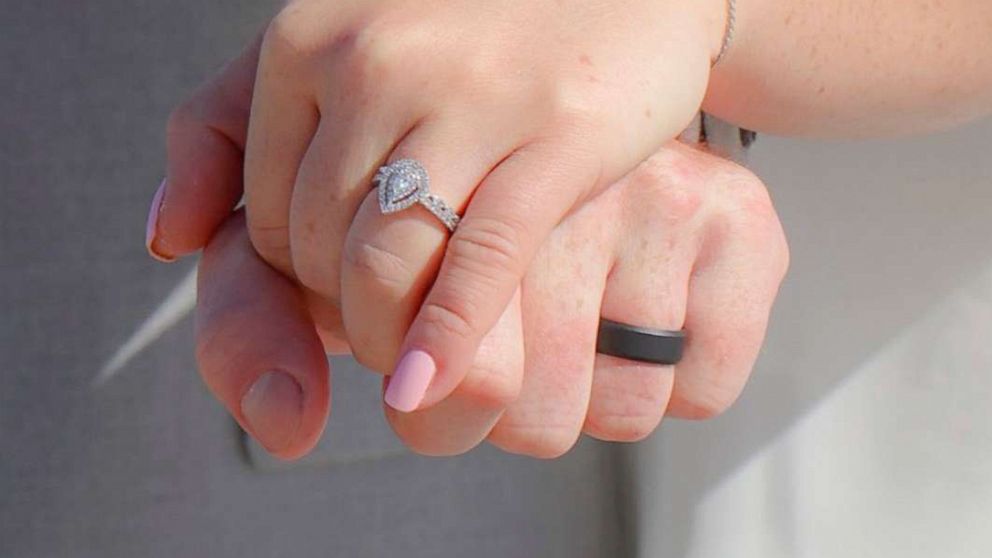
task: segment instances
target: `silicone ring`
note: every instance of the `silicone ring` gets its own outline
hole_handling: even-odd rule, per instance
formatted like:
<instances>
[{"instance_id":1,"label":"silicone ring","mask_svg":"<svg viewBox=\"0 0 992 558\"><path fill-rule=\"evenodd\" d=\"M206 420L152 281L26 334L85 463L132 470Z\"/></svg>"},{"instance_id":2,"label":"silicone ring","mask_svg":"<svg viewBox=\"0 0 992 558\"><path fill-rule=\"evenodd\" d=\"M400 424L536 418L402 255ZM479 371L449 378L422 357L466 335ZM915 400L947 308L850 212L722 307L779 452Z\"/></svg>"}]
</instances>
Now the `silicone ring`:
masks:
<instances>
[{"instance_id":1,"label":"silicone ring","mask_svg":"<svg viewBox=\"0 0 992 558\"><path fill-rule=\"evenodd\" d=\"M597 352L603 354L632 360L657 364L670 365L678 363L682 358L685 335L684 331L663 330L625 324L601 318L599 326L597 342Z\"/></svg>"}]
</instances>

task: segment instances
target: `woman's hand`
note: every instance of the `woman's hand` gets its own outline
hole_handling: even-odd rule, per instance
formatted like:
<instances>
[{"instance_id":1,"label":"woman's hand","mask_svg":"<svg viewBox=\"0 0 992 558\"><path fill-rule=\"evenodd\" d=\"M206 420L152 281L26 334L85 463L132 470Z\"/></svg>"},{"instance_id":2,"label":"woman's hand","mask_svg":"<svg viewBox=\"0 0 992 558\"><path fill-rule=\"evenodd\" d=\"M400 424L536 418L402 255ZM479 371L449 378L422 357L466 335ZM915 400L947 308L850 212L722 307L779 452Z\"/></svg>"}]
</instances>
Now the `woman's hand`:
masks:
<instances>
[{"instance_id":1,"label":"woman's hand","mask_svg":"<svg viewBox=\"0 0 992 558\"><path fill-rule=\"evenodd\" d=\"M266 261L325 299L340 304L344 325L357 359L370 368L394 374L402 385L425 384L422 402L405 401L404 410L435 404L453 391L467 373L481 341L506 308L538 248L563 218L680 132L697 111L705 92L710 61L722 37L724 1L656 0L568 3L522 0L330 2L326 0L296 0L275 17L262 42L245 156L245 187L248 227L253 245ZM370 190L373 174L384 162L414 158L428 168L433 192L465 216L453 236L422 207L384 216Z\"/></svg>"},{"instance_id":2,"label":"woman's hand","mask_svg":"<svg viewBox=\"0 0 992 558\"><path fill-rule=\"evenodd\" d=\"M566 452L582 432L604 440L635 441L651 433L665 414L688 418L708 418L726 409L742 390L761 345L769 312L789 257L781 229L762 183L739 166L674 142L559 225L540 250L510 306L483 341L466 377L440 404L407 414L386 408L390 424L407 445L421 453L437 455L465 452L486 438L506 451L550 458ZM307 305L297 286L260 260L250 245L242 216L232 217L208 246L201 264L197 316L198 359L205 382L245 428L277 456L295 457L306 453L319 438L329 406L326 362ZM687 329L688 340L683 360L675 367L639 363L594 353L599 315L619 321L663 329Z\"/></svg>"},{"instance_id":3,"label":"woman's hand","mask_svg":"<svg viewBox=\"0 0 992 558\"><path fill-rule=\"evenodd\" d=\"M441 405L413 413L388 413L394 427L411 447L426 453L452 453L467 450L486 436L505 449L540 456L555 456L570 447L581 429L603 439L634 440L650 432L667 408L671 415L700 418L720 412L735 398L749 372L787 256L781 230L763 186L753 175L733 164L674 143L556 227L522 282L521 294L484 339L466 379ZM227 219L239 193L240 161L256 51L252 47L175 112L169 127L169 183L151 214L148 242L153 252L166 249L177 255L202 247L220 223L226 221L202 260L197 318L198 359L205 382L243 426L275 454L286 458L306 454L318 438L328 412L328 375L323 350L347 350L336 306L264 265L252 249L242 217ZM600 311L606 317L642 325L691 330L685 358L676 368L648 366L593 354L594 334ZM385 338L359 340L369 352Z\"/></svg>"},{"instance_id":4,"label":"woman's hand","mask_svg":"<svg viewBox=\"0 0 992 558\"><path fill-rule=\"evenodd\" d=\"M581 432L606 441L636 441L652 433L664 415L698 419L713 417L729 407L745 385L763 340L770 310L789 261L783 232L763 184L745 168L673 141L617 183L564 220L541 247L519 288L519 307L512 304L484 341L468 374L449 396L435 406L409 413L386 409L391 425L407 445L422 453L445 454L465 451L485 438L505 450L540 457L556 457L571 448ZM684 358L674 367L635 362L595 353L599 317L653 328L688 331ZM522 336L523 352L516 350ZM512 321L519 315L521 327Z\"/></svg>"}]
</instances>

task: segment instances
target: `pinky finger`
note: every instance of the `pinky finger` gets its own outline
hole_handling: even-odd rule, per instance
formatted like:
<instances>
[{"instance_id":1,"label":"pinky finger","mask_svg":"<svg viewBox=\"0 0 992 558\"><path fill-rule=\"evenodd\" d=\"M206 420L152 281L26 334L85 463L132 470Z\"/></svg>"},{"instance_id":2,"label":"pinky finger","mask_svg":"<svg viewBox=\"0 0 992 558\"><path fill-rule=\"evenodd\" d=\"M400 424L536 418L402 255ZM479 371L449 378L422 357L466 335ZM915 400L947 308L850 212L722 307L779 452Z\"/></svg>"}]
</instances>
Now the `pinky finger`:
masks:
<instances>
[{"instance_id":1,"label":"pinky finger","mask_svg":"<svg viewBox=\"0 0 992 558\"><path fill-rule=\"evenodd\" d=\"M168 157L167 178L161 183L150 208L146 232L146 248L153 257L162 261L169 261L202 248L219 225L228 217L242 195L243 155L260 42L259 38L216 77L202 86L190 99L178 107L170 116L167 128L167 145Z\"/></svg>"},{"instance_id":2,"label":"pinky finger","mask_svg":"<svg viewBox=\"0 0 992 558\"><path fill-rule=\"evenodd\" d=\"M721 414L738 398L751 373L764 339L772 306L788 265L788 250L781 227L773 214L759 226L738 227L731 233L722 235L713 250L702 250L709 256L698 262L689 286L685 328L688 333L683 359L676 367L674 388L667 412L670 416L689 419L706 419Z\"/></svg>"}]
</instances>

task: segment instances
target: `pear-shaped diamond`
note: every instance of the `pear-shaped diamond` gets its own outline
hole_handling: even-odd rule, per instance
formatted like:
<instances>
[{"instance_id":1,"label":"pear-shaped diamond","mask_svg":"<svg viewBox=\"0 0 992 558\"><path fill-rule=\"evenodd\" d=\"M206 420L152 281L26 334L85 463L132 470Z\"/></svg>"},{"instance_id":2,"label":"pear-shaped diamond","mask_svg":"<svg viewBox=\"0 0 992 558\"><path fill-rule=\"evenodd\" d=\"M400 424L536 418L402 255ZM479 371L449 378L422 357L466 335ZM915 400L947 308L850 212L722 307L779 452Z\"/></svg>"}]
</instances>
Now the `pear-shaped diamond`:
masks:
<instances>
[{"instance_id":1,"label":"pear-shaped diamond","mask_svg":"<svg viewBox=\"0 0 992 558\"><path fill-rule=\"evenodd\" d=\"M379 189L378 195L381 213L395 213L416 204L420 197L428 192L428 180L426 170L416 161L406 159L397 161L380 170L376 178Z\"/></svg>"}]
</instances>

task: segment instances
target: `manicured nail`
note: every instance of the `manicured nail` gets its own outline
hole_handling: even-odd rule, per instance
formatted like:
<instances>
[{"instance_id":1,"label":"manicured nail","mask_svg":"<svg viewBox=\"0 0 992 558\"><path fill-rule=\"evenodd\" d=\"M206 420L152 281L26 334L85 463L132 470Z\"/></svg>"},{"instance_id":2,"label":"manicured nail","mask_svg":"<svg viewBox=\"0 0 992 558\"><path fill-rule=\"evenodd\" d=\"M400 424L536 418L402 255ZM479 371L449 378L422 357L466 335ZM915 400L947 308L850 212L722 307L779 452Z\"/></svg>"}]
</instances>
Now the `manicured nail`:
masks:
<instances>
[{"instance_id":1,"label":"manicured nail","mask_svg":"<svg viewBox=\"0 0 992 558\"><path fill-rule=\"evenodd\" d=\"M389 382L384 398L386 403L393 408L402 412L410 412L416 409L422 400L436 371L435 362L429 354L423 351L415 350L405 354L397 366Z\"/></svg>"},{"instance_id":2,"label":"manicured nail","mask_svg":"<svg viewBox=\"0 0 992 558\"><path fill-rule=\"evenodd\" d=\"M303 394L300 386L292 376L282 372L268 372L257 379L241 400L241 410L250 427L252 435L270 452L277 452L289 446L293 440L301 420L303 405Z\"/></svg>"},{"instance_id":3,"label":"manicured nail","mask_svg":"<svg viewBox=\"0 0 992 558\"><path fill-rule=\"evenodd\" d=\"M173 262L176 258L162 252L160 247L156 246L157 227L166 186L167 179L163 179L154 197L150 208L146 226L146 248L150 255L159 261L168 262Z\"/></svg>"}]
</instances>

